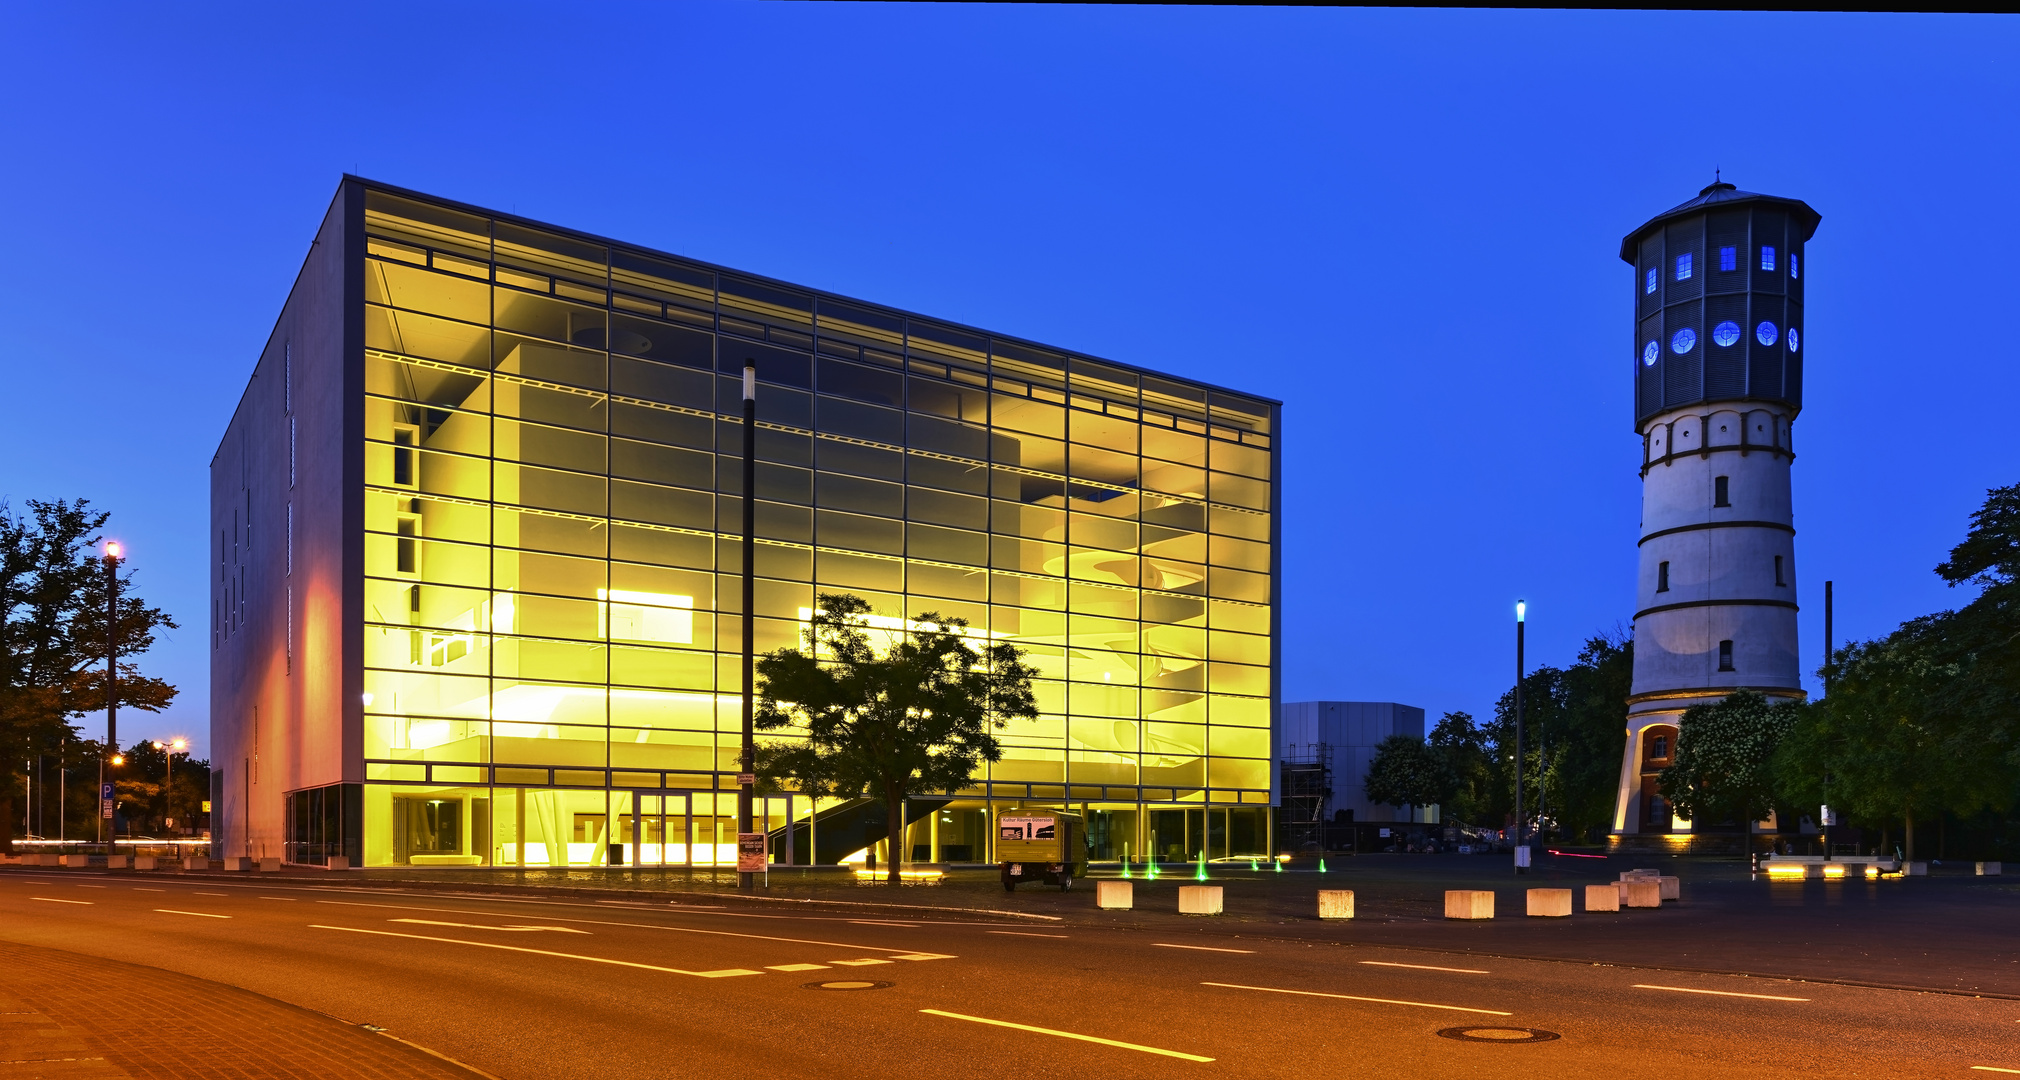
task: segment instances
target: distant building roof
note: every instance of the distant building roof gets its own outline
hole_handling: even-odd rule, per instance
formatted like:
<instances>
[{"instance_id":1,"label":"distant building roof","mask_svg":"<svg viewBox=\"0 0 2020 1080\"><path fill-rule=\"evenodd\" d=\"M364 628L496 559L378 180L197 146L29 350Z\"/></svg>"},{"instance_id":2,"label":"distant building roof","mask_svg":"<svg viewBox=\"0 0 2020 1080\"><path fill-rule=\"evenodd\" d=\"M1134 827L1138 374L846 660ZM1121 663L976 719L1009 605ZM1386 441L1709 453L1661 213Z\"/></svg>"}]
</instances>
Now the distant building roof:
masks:
<instances>
[{"instance_id":1,"label":"distant building roof","mask_svg":"<svg viewBox=\"0 0 2020 1080\"><path fill-rule=\"evenodd\" d=\"M1742 191L1730 183L1717 182L1700 190L1698 196L1656 216L1623 238L1619 257L1631 264L1636 263L1639 243L1646 234L1671 220L1701 212L1712 207L1723 208L1757 202L1777 205L1788 211L1793 219L1800 223L1802 237L1805 242L1813 235L1822 216L1806 203L1800 200Z\"/></svg>"}]
</instances>

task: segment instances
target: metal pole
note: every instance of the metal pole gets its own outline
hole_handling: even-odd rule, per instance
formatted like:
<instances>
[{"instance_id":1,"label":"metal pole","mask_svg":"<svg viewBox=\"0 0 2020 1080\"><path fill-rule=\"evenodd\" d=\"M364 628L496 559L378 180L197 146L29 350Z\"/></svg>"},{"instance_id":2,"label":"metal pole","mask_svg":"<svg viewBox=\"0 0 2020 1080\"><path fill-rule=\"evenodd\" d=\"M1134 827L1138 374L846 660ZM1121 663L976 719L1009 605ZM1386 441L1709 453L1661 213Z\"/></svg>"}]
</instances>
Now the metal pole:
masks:
<instances>
[{"instance_id":1,"label":"metal pole","mask_svg":"<svg viewBox=\"0 0 2020 1080\"><path fill-rule=\"evenodd\" d=\"M755 531L756 371L754 360L747 359L744 369L743 392L744 420L743 479L742 626L742 734L738 803L739 834L753 832L754 746L754 673ZM755 890L755 874L740 870L738 881L741 890Z\"/></svg>"},{"instance_id":2,"label":"metal pole","mask_svg":"<svg viewBox=\"0 0 2020 1080\"><path fill-rule=\"evenodd\" d=\"M1515 780L1516 874L1526 873L1527 854L1525 830L1524 801L1525 774L1523 712L1524 703L1522 682L1526 666L1524 654L1526 603L1517 602L1517 631L1516 638L1517 678L1515 686Z\"/></svg>"},{"instance_id":3,"label":"metal pole","mask_svg":"<svg viewBox=\"0 0 2020 1080\"><path fill-rule=\"evenodd\" d=\"M107 574L108 594L106 611L107 647L107 753L113 759L107 762L105 773L115 786L113 800L115 828L106 831L116 842L116 760L118 753L118 742L116 730L117 644L117 630L116 607L119 581L117 574L120 547L114 542L107 542L104 559Z\"/></svg>"},{"instance_id":4,"label":"metal pole","mask_svg":"<svg viewBox=\"0 0 2020 1080\"><path fill-rule=\"evenodd\" d=\"M1828 668L1832 661L1834 641L1833 633L1834 611L1834 582L1827 580L1825 584L1825 634L1826 644L1825 657L1826 673L1824 681L1825 692L1828 696L1830 686Z\"/></svg>"}]
</instances>

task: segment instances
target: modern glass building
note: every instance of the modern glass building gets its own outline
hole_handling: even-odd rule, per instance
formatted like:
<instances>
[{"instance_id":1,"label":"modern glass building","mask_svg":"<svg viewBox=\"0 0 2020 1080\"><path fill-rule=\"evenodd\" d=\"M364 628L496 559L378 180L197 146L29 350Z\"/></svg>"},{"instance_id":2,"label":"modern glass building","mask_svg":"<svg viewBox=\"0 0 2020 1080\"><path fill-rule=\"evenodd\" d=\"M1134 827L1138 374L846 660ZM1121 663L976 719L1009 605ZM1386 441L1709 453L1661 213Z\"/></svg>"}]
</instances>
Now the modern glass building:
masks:
<instances>
[{"instance_id":1,"label":"modern glass building","mask_svg":"<svg viewBox=\"0 0 2020 1080\"><path fill-rule=\"evenodd\" d=\"M904 855L944 862L989 860L992 813L1024 804L1085 809L1097 858L1248 855L1268 851L1277 707L1277 403L346 176L213 461L213 702L218 854L369 866L715 865L733 863L741 694L741 371L748 358L759 370L755 635L759 651L795 644L820 591L856 592L892 621L933 610L1024 648L1040 672L1040 719L1003 730L1004 756L961 790L915 800ZM882 814L785 790L761 800L776 863L835 862L883 838Z\"/></svg>"}]
</instances>

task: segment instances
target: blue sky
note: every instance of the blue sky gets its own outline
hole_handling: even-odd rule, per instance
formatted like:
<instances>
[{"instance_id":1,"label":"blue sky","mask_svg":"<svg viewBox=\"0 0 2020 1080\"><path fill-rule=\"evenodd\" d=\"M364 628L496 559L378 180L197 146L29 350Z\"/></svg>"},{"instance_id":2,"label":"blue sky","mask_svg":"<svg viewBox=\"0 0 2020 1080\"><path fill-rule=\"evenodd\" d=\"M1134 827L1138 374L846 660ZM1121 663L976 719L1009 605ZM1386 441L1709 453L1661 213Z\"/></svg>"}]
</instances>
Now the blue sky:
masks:
<instances>
[{"instance_id":1,"label":"blue sky","mask_svg":"<svg viewBox=\"0 0 2020 1080\"><path fill-rule=\"evenodd\" d=\"M0 493L14 499L85 495L113 512L146 594L184 622L147 660L184 690L170 714L127 731L204 735L207 723L206 472L212 451L343 171L1285 400L1284 699L1378 699L1483 713L1509 681L1512 601L1531 601L1531 661L1566 663L1584 637L1630 619L1639 497L1630 397L1632 271L1615 257L1621 235L1709 183L1716 167L1741 188L1807 199L1824 217L1810 250L1806 408L1796 428L1797 569L1806 665L1821 661L1823 581L1837 581L1839 640L1966 600L1931 574L1989 487L2020 481L2010 410L2020 391L2013 335L2020 24L1996 17L1658 13L790 5L405 5L322 7L11 6L0 18L0 365L11 402L0 431Z\"/></svg>"}]
</instances>

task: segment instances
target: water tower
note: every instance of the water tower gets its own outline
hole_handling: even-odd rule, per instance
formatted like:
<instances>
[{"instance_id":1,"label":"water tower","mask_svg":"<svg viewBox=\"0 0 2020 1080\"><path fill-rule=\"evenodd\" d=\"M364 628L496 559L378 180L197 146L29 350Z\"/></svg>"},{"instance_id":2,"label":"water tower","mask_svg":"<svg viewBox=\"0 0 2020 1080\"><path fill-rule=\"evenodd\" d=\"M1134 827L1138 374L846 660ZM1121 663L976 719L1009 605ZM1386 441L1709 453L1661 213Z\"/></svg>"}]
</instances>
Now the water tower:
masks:
<instances>
[{"instance_id":1,"label":"water tower","mask_svg":"<svg viewBox=\"0 0 2020 1080\"><path fill-rule=\"evenodd\" d=\"M1634 639L1634 672L1612 847L1643 850L1681 847L1685 834L1717 828L1676 818L1660 791L1656 774L1672 761L1681 711L1744 687L1777 699L1801 698L1791 484L1792 426L1801 408L1805 347L1804 284L1809 272L1805 249L1821 215L1799 200L1745 192L1716 182L1693 199L1651 219L1623 239L1619 256L1634 267L1634 419L1643 443L1643 501Z\"/></svg>"}]
</instances>

